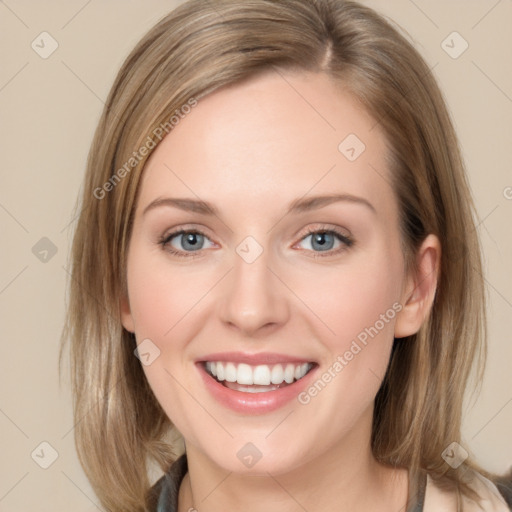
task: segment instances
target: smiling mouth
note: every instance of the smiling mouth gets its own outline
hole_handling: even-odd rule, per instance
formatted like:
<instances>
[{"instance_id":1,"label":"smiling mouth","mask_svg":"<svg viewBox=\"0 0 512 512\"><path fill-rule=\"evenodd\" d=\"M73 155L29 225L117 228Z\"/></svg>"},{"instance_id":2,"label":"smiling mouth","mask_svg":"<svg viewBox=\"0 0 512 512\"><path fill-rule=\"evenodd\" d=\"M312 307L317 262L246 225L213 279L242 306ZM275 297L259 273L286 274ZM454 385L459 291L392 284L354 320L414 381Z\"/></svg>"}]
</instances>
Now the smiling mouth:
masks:
<instances>
[{"instance_id":1,"label":"smiling mouth","mask_svg":"<svg viewBox=\"0 0 512 512\"><path fill-rule=\"evenodd\" d=\"M292 363L265 365L251 365L243 363L239 363L219 361L205 361L203 365L207 374L226 387L238 391L249 393L257 393L273 391L290 385L300 380L312 370L316 363Z\"/></svg>"}]
</instances>

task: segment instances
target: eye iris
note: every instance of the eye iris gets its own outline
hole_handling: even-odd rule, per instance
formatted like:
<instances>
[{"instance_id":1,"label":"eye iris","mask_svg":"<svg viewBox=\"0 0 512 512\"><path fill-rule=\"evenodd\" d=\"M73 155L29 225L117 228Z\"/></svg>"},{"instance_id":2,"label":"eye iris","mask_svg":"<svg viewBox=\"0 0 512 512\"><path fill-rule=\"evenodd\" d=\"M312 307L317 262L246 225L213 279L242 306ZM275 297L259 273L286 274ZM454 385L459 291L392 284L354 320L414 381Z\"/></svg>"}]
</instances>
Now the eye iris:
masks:
<instances>
[{"instance_id":1,"label":"eye iris","mask_svg":"<svg viewBox=\"0 0 512 512\"><path fill-rule=\"evenodd\" d=\"M201 242L197 240L199 239L203 236L198 233L189 233L185 235L182 235L182 244L184 249L192 250L192 251L200 249L201 243Z\"/></svg>"},{"instance_id":2,"label":"eye iris","mask_svg":"<svg viewBox=\"0 0 512 512\"><path fill-rule=\"evenodd\" d=\"M334 242L334 237L330 234L326 232L321 232L313 235L313 241L312 245L314 249L315 248L315 244L319 244L319 247L316 247L322 250L327 250L332 249ZM330 237L331 238L330 243L326 241L326 237Z\"/></svg>"}]
</instances>

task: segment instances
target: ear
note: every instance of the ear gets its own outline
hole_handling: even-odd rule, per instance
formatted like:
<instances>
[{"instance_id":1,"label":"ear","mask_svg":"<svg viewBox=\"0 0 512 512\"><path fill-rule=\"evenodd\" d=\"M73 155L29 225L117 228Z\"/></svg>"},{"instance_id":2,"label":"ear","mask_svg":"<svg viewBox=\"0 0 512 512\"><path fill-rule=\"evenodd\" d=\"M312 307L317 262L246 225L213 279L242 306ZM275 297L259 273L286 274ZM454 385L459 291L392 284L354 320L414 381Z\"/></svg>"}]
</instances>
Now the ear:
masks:
<instances>
[{"instance_id":1,"label":"ear","mask_svg":"<svg viewBox=\"0 0 512 512\"><path fill-rule=\"evenodd\" d=\"M123 327L128 331L133 333L135 332L133 316L132 317L131 309L127 295L123 293L119 303L121 320Z\"/></svg>"},{"instance_id":2,"label":"ear","mask_svg":"<svg viewBox=\"0 0 512 512\"><path fill-rule=\"evenodd\" d=\"M431 310L436 291L439 272L441 252L441 248L439 240L436 235L430 234L424 240L416 256L417 270L411 270L410 275L407 275L400 302L403 306L403 308L396 317L394 337L399 338L409 336L417 333Z\"/></svg>"}]
</instances>

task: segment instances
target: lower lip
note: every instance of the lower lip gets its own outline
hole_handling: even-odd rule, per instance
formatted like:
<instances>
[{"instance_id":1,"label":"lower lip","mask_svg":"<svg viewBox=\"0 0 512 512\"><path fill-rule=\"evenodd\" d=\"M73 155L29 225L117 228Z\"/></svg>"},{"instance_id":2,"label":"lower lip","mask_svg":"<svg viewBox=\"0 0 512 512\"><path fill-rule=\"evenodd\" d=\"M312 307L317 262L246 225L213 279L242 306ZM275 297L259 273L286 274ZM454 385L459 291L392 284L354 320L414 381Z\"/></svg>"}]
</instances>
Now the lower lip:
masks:
<instances>
[{"instance_id":1,"label":"lower lip","mask_svg":"<svg viewBox=\"0 0 512 512\"><path fill-rule=\"evenodd\" d=\"M309 384L318 366L316 366L312 369L303 377L299 380L282 388L266 392L250 393L234 390L226 387L207 373L203 363L196 363L196 364L207 388L216 400L230 409L240 413L259 414L268 413L278 409L298 396Z\"/></svg>"}]
</instances>

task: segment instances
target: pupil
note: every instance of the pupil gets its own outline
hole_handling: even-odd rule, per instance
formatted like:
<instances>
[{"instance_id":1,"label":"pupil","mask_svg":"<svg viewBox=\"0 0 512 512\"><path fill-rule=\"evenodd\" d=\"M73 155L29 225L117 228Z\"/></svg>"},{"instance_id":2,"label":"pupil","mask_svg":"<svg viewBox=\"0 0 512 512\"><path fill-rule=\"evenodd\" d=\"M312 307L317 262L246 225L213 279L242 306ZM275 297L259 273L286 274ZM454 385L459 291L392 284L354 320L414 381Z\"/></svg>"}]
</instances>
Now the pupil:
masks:
<instances>
[{"instance_id":1,"label":"pupil","mask_svg":"<svg viewBox=\"0 0 512 512\"><path fill-rule=\"evenodd\" d=\"M190 233L185 236L184 241L184 247L187 248L194 250L197 250L199 245L197 238L199 235L196 233Z\"/></svg>"},{"instance_id":2,"label":"pupil","mask_svg":"<svg viewBox=\"0 0 512 512\"><path fill-rule=\"evenodd\" d=\"M314 243L318 244L320 249L328 249L332 248L332 239L330 243L324 238L329 236L333 237L328 233L324 232L322 233L317 233L314 237Z\"/></svg>"}]
</instances>

